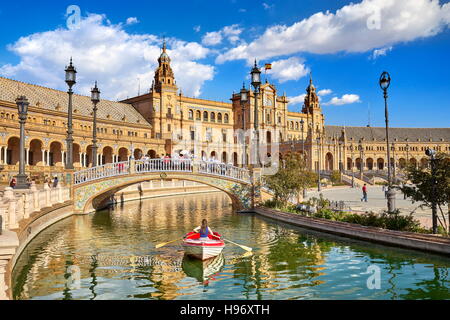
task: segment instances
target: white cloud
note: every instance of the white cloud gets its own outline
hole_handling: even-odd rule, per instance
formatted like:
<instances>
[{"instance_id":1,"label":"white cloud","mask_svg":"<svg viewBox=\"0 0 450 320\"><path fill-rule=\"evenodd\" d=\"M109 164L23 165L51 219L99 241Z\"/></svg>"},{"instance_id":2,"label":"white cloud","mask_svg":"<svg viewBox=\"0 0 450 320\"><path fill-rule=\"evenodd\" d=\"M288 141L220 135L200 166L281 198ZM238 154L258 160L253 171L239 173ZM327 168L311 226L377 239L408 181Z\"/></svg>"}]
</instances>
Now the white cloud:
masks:
<instances>
[{"instance_id":1,"label":"white cloud","mask_svg":"<svg viewBox=\"0 0 450 320\"><path fill-rule=\"evenodd\" d=\"M126 20L126 24L129 25L135 24L139 23L139 20L135 17L130 17Z\"/></svg>"},{"instance_id":2,"label":"white cloud","mask_svg":"<svg viewBox=\"0 0 450 320\"><path fill-rule=\"evenodd\" d=\"M8 64L0 67L1 75L62 90L67 90L64 80L64 68L68 63L71 55L78 72L78 82L75 88L77 93L88 95L95 80L98 80L103 98L115 100L137 95L139 78L141 82L141 93L149 89L156 69L162 41L157 36L149 34L140 35L127 33L120 24L108 24L104 15L91 14L81 20L80 27L72 30L62 28L23 37L7 48L19 56L20 62L15 65ZM197 43L173 39L169 39L169 46L172 50L167 51L172 59L172 65L176 74L177 83L184 93L193 96L198 96L205 81L213 79L214 75L214 66L200 64L194 60L206 58L210 50Z\"/></svg>"},{"instance_id":3,"label":"white cloud","mask_svg":"<svg viewBox=\"0 0 450 320\"><path fill-rule=\"evenodd\" d=\"M244 30L238 26L240 25L234 24L235 25L226 26L219 31L211 32L206 33L202 39L203 45L210 46L214 46L220 44L224 38L228 40L233 45L237 43L240 39L240 35Z\"/></svg>"},{"instance_id":4,"label":"white cloud","mask_svg":"<svg viewBox=\"0 0 450 320\"><path fill-rule=\"evenodd\" d=\"M281 83L291 80L297 80L303 77L309 73L309 69L305 66L299 58L295 57L293 57L283 60L276 61L272 63L272 69L268 73L270 74Z\"/></svg>"},{"instance_id":5,"label":"white cloud","mask_svg":"<svg viewBox=\"0 0 450 320\"><path fill-rule=\"evenodd\" d=\"M267 3L263 2L263 3L262 5L265 10L268 10L274 7L274 5L271 5Z\"/></svg>"},{"instance_id":6,"label":"white cloud","mask_svg":"<svg viewBox=\"0 0 450 320\"><path fill-rule=\"evenodd\" d=\"M440 5L438 0L364 0L359 3L346 5L334 13L328 12L319 12L290 26L284 25L278 25L268 28L259 38L248 44L244 43L218 56L217 63L223 63L227 61L242 59L250 61L256 57L260 60L268 59L273 57L304 52L320 54L327 54L339 52L365 52L380 48L388 47L398 43L407 42L436 35L450 24L450 3Z\"/></svg>"},{"instance_id":7,"label":"white cloud","mask_svg":"<svg viewBox=\"0 0 450 320\"><path fill-rule=\"evenodd\" d=\"M243 8L239 9L240 14L241 13L243 13L247 12L247 10Z\"/></svg>"},{"instance_id":8,"label":"white cloud","mask_svg":"<svg viewBox=\"0 0 450 320\"><path fill-rule=\"evenodd\" d=\"M220 44L222 41L223 37L220 31L218 32L209 32L204 35L202 39L202 44L208 46L212 46Z\"/></svg>"},{"instance_id":9,"label":"white cloud","mask_svg":"<svg viewBox=\"0 0 450 320\"><path fill-rule=\"evenodd\" d=\"M197 26L196 26L193 28L196 33L197 31L197 33L201 31L201 26L199 25Z\"/></svg>"},{"instance_id":10,"label":"white cloud","mask_svg":"<svg viewBox=\"0 0 450 320\"><path fill-rule=\"evenodd\" d=\"M306 96L306 94L300 94L302 95L292 97L288 97L289 104L290 106L299 104L303 104Z\"/></svg>"},{"instance_id":11,"label":"white cloud","mask_svg":"<svg viewBox=\"0 0 450 320\"><path fill-rule=\"evenodd\" d=\"M318 91L318 95L321 96L325 96L331 94L333 91L330 89L325 89Z\"/></svg>"},{"instance_id":12,"label":"white cloud","mask_svg":"<svg viewBox=\"0 0 450 320\"><path fill-rule=\"evenodd\" d=\"M372 59L376 59L381 56L385 56L387 53L388 52L392 50L393 48L391 45L390 47L386 47L379 49L374 50L372 55Z\"/></svg>"},{"instance_id":13,"label":"white cloud","mask_svg":"<svg viewBox=\"0 0 450 320\"><path fill-rule=\"evenodd\" d=\"M325 105L333 105L338 106L356 103L360 103L361 101L359 96L355 94L346 94L341 97L342 98L335 97L331 99L332 100L327 103L322 104Z\"/></svg>"}]
</instances>

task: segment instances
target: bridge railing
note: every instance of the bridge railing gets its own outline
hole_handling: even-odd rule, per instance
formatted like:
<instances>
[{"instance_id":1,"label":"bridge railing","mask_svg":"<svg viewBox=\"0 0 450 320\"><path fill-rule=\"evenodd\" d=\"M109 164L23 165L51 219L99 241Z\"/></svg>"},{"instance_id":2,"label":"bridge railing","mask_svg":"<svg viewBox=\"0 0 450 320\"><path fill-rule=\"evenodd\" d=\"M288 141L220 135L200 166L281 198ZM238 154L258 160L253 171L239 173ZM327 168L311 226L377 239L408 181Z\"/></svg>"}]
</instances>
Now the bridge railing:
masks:
<instances>
[{"instance_id":1,"label":"bridge railing","mask_svg":"<svg viewBox=\"0 0 450 320\"><path fill-rule=\"evenodd\" d=\"M221 163L212 162L204 161L200 161L195 164L198 164L200 173L208 174L213 175L230 178L241 181L249 183L251 182L250 174L248 170L243 168L235 167L234 166Z\"/></svg>"},{"instance_id":2,"label":"bridge railing","mask_svg":"<svg viewBox=\"0 0 450 320\"><path fill-rule=\"evenodd\" d=\"M150 159L146 160L135 160L135 172L138 173L164 172L186 172L193 173L193 161L188 159L169 159L165 160L161 159Z\"/></svg>"},{"instance_id":3,"label":"bridge railing","mask_svg":"<svg viewBox=\"0 0 450 320\"><path fill-rule=\"evenodd\" d=\"M106 178L131 174L136 174L158 172L175 172L194 173L196 167L199 173L229 178L247 183L251 183L251 179L249 170L221 163L205 161L193 161L189 159L146 159L133 161L135 162L132 168L129 161L110 164L92 168L81 171L74 174L74 184L77 185Z\"/></svg>"},{"instance_id":4,"label":"bridge railing","mask_svg":"<svg viewBox=\"0 0 450 320\"><path fill-rule=\"evenodd\" d=\"M81 171L74 173L74 184L76 185L101 179L111 177L125 175L129 174L129 169L130 165L128 161L124 161L126 162L121 162L108 164L101 166L91 168Z\"/></svg>"}]
</instances>

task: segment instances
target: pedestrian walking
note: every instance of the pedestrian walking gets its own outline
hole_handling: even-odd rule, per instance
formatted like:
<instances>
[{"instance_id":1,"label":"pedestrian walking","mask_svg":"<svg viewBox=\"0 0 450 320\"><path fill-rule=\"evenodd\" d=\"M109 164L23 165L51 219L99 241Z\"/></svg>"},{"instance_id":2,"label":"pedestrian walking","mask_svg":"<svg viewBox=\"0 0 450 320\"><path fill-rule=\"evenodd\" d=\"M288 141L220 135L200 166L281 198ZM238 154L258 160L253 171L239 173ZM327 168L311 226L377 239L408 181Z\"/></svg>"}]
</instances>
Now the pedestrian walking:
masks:
<instances>
[{"instance_id":1,"label":"pedestrian walking","mask_svg":"<svg viewBox=\"0 0 450 320\"><path fill-rule=\"evenodd\" d=\"M16 178L12 178L10 182L10 185L8 185L12 188L16 188L15 187L17 183L17 182Z\"/></svg>"},{"instance_id":2,"label":"pedestrian walking","mask_svg":"<svg viewBox=\"0 0 450 320\"><path fill-rule=\"evenodd\" d=\"M55 176L54 180L53 181L53 188L57 188L58 187L58 183L59 183L58 177Z\"/></svg>"},{"instance_id":3,"label":"pedestrian walking","mask_svg":"<svg viewBox=\"0 0 450 320\"><path fill-rule=\"evenodd\" d=\"M385 198L387 199L387 195L388 189L386 185L383 185L382 190L384 193Z\"/></svg>"},{"instance_id":4,"label":"pedestrian walking","mask_svg":"<svg viewBox=\"0 0 450 320\"><path fill-rule=\"evenodd\" d=\"M362 189L363 193L363 198L362 196L361 202L366 201L364 202L368 202L368 199L367 186L365 183Z\"/></svg>"}]
</instances>

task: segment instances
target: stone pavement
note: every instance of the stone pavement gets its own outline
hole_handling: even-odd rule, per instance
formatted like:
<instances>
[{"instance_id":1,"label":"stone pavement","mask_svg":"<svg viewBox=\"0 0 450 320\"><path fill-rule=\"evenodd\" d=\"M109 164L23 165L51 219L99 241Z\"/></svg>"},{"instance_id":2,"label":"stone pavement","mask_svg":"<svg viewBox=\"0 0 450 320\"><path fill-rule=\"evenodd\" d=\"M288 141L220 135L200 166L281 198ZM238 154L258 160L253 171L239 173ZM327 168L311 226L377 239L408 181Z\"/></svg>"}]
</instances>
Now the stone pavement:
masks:
<instances>
[{"instance_id":1,"label":"stone pavement","mask_svg":"<svg viewBox=\"0 0 450 320\"><path fill-rule=\"evenodd\" d=\"M371 211L379 213L387 209L387 200L385 197L381 186L368 186L368 202L361 202L362 194L362 188L340 187L324 189L321 192L326 199L334 201L343 201L355 211ZM418 208L422 203L413 203L409 200L404 200L403 194L397 191L396 202L396 206L400 211L402 215L408 215L415 210L414 217L422 223L426 227L431 227L432 223L431 216L431 209L427 208L422 209ZM311 197L318 197L320 193L317 190L313 191L309 191L307 199Z\"/></svg>"}]
</instances>

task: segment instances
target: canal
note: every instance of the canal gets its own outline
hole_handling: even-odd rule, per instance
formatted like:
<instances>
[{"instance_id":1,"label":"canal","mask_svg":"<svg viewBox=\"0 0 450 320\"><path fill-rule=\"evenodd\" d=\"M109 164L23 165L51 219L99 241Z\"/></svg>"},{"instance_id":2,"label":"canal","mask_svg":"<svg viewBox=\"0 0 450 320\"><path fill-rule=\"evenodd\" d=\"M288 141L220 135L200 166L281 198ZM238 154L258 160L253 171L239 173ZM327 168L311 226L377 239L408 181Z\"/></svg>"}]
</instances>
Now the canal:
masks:
<instances>
[{"instance_id":1,"label":"canal","mask_svg":"<svg viewBox=\"0 0 450 320\"><path fill-rule=\"evenodd\" d=\"M219 299L386 299L450 299L450 259L443 257L346 239L313 232L253 216L233 212L229 198L223 192L198 195L187 195L132 202L87 216L74 216L51 226L34 239L19 258L13 273L13 294L15 299L76 300L137 299L191 299L196 300ZM203 218L207 218L212 228L231 240L253 248L254 254L247 257L239 247L228 245L221 256L205 263L185 258L180 242L155 250L156 244L179 238L196 226L200 225Z\"/></svg>"}]
</instances>

